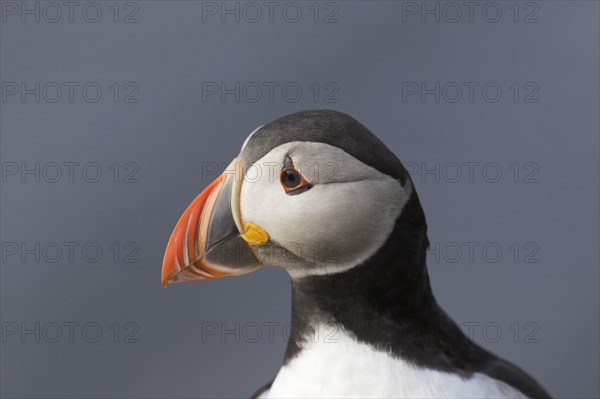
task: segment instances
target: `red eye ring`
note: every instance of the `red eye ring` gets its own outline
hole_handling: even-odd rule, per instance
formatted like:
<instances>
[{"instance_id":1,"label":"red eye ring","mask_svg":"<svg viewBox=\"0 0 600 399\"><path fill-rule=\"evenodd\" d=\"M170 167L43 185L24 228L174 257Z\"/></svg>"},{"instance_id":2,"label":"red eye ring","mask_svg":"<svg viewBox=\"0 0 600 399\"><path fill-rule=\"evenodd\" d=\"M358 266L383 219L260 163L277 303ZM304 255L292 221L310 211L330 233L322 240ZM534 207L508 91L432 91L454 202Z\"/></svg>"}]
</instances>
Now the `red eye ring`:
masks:
<instances>
[{"instance_id":1,"label":"red eye ring","mask_svg":"<svg viewBox=\"0 0 600 399\"><path fill-rule=\"evenodd\" d=\"M283 188L286 194L293 195L299 194L311 188L312 186L293 165L288 157L280 173L280 181Z\"/></svg>"}]
</instances>

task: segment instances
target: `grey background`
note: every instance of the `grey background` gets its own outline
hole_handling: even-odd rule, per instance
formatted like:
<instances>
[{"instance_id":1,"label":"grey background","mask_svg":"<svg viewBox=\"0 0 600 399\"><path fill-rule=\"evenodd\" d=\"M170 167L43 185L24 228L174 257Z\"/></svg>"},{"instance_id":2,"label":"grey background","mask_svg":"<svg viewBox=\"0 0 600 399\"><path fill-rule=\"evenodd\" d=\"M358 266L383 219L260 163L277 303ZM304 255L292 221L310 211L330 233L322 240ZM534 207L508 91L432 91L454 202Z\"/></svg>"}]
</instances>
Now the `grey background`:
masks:
<instances>
[{"instance_id":1,"label":"grey background","mask_svg":"<svg viewBox=\"0 0 600 399\"><path fill-rule=\"evenodd\" d=\"M81 18L82 1L71 24L65 15L56 24L7 15L0 28L1 82L54 82L96 82L104 89L101 100L90 104L77 93L72 104L64 98L55 103L10 95L1 104L1 159L5 169L9 163L98 162L104 174L98 183L87 183L78 171L72 184L65 175L55 183L8 175L1 189L1 239L4 244L80 242L72 263L64 255L56 262L6 254L0 268L2 327L40 324L40 343L33 334L5 336L1 345L1 396L24 398L142 397L153 398L244 397L276 375L285 349L282 328L289 321L290 289L286 272L271 266L241 277L161 288L159 280L163 252L170 233L185 206L213 178L202 175L202 165L230 162L246 137L256 126L292 112L313 108L332 108L349 113L369 127L405 162L445 165L449 162L498 162L504 175L497 184L485 181L479 169L471 183L464 174L457 183L413 175L427 217L432 244L480 242L472 262L465 253L454 263L452 252L438 260L430 253L429 268L437 299L459 324L478 322L474 340L527 370L556 397L599 397L599 233L598 229L599 165L599 6L595 1L537 1L536 23L523 23L524 15L535 10L521 2L519 23L512 22L511 2L498 2L503 14L498 23L487 22L478 11L470 23L464 14L458 24L402 14L402 3L337 1L336 23L322 23L325 5L321 4L320 23L314 23L309 2L298 2L304 14L298 23L287 22L278 11L272 24L265 15L256 23L209 16L204 24L201 2L138 1L137 23L122 23L127 5L121 2L119 23L112 22L111 2L97 2L104 12L96 24ZM403 102L402 82L498 82L504 93L496 104L476 96L473 102L409 98ZM202 82L298 82L304 95L295 103L276 95L274 102L203 98ZM98 343L87 342L78 328L71 343L64 322L97 323L103 330ZM136 162L138 183L113 183L110 164ZM314 82L338 84L337 103L315 102L308 87ZM114 82L138 84L137 103L114 102L109 87ZM514 102L508 85L536 82L538 103ZM109 245L137 243L136 263L114 262ZM510 164L535 163L537 183L514 182ZM279 322L271 343L266 326L260 339L254 343L255 331L241 329L251 323ZM85 242L97 242L104 252L96 264L82 258L80 249ZM496 263L482 259L481 247L491 241L504 250ZM240 334L202 336L203 324L233 329L240 322ZM523 263L526 242L537 245L536 263ZM139 326L134 343L123 343L127 321ZM63 324L61 340L53 344L49 323ZM487 322L500 327L502 335L495 343L495 329L481 330ZM509 247L517 241L522 251L516 262ZM121 335L113 342L112 323L119 322ZM512 329L519 322L517 343Z\"/></svg>"}]
</instances>

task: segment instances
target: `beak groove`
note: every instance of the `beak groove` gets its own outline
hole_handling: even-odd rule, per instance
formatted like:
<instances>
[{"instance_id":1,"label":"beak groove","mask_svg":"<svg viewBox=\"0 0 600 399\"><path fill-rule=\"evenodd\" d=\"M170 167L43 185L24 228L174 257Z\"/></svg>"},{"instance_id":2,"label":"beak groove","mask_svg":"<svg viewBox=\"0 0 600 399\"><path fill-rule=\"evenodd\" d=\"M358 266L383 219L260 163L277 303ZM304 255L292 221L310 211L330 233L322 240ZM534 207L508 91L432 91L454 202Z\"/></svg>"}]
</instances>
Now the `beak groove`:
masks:
<instances>
[{"instance_id":1,"label":"beak groove","mask_svg":"<svg viewBox=\"0 0 600 399\"><path fill-rule=\"evenodd\" d=\"M183 213L175 227L168 242L163 262L161 279L163 287L175 282L203 280L232 275L243 274L256 269L262 265L246 244L240 230L241 221L239 205L239 196L241 189L242 164L240 160L236 158L222 175L209 184L192 202Z\"/></svg>"},{"instance_id":2,"label":"beak groove","mask_svg":"<svg viewBox=\"0 0 600 399\"><path fill-rule=\"evenodd\" d=\"M173 231L166 250L163 262L162 275L162 284L165 286L174 281L186 281L192 278L194 273L207 279L213 277L209 270L203 270L202 266L195 265L200 257L200 247L198 238L201 236L200 222L205 204L215 188L220 184L221 176L215 180L201 193L196 197L184 212ZM189 258L191 253L193 259Z\"/></svg>"}]
</instances>

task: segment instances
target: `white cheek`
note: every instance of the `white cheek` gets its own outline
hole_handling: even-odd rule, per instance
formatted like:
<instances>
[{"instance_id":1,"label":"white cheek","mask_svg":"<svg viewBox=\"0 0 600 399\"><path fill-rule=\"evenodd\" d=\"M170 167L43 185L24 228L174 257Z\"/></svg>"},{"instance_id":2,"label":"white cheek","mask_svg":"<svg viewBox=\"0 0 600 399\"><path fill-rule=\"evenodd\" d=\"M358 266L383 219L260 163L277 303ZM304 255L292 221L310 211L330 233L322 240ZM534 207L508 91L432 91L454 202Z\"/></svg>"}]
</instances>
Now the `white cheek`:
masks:
<instances>
[{"instance_id":1,"label":"white cheek","mask_svg":"<svg viewBox=\"0 0 600 399\"><path fill-rule=\"evenodd\" d=\"M316 263L320 267L309 270L302 270L297 267L287 268L293 278L309 274L326 274L346 270L361 263L381 247L393 229L395 222L410 194L411 187L403 188L399 182L365 165L335 147L321 145L320 151L335 149L336 154L326 154L329 160L333 156L340 158L344 153L346 160L339 160L345 171L359 178L359 180L314 185L309 191L296 195L287 195L279 182L278 169L267 173L267 168L259 168L264 172L259 175L255 173L251 180L246 179L242 185L240 202L243 222L255 222L267 231L271 239L310 263ZM283 158L291 146L285 145L271 152L257 163L261 165ZM304 161L312 161L305 156ZM297 159L302 157L296 153Z\"/></svg>"},{"instance_id":2,"label":"white cheek","mask_svg":"<svg viewBox=\"0 0 600 399\"><path fill-rule=\"evenodd\" d=\"M359 264L381 247L391 232L404 203L406 194L399 183L390 178L389 180L368 180L353 182L317 185L293 202L293 210L287 217L283 214L277 216L288 225L285 229L287 234L298 242L300 248L321 248L317 261L321 266L320 271L324 273L346 269ZM273 224L276 229L285 223Z\"/></svg>"}]
</instances>

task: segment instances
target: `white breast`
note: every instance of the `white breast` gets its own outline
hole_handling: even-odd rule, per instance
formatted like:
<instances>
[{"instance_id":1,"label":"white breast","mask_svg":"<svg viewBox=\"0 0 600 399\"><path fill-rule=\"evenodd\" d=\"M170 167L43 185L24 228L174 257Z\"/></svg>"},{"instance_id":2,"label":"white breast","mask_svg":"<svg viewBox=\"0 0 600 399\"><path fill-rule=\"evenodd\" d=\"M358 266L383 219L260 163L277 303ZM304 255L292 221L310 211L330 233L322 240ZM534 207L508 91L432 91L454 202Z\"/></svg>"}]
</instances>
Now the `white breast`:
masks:
<instances>
[{"instance_id":1,"label":"white breast","mask_svg":"<svg viewBox=\"0 0 600 399\"><path fill-rule=\"evenodd\" d=\"M463 379L455 374L416 367L400 359L394 358L384 352L376 351L369 345L358 342L350 335L338 330L333 334L331 328L322 328L298 356L281 369L266 397L275 398L320 397L337 398L341 397L414 398L527 398L520 391L500 381L476 372L468 379Z\"/></svg>"}]
</instances>

